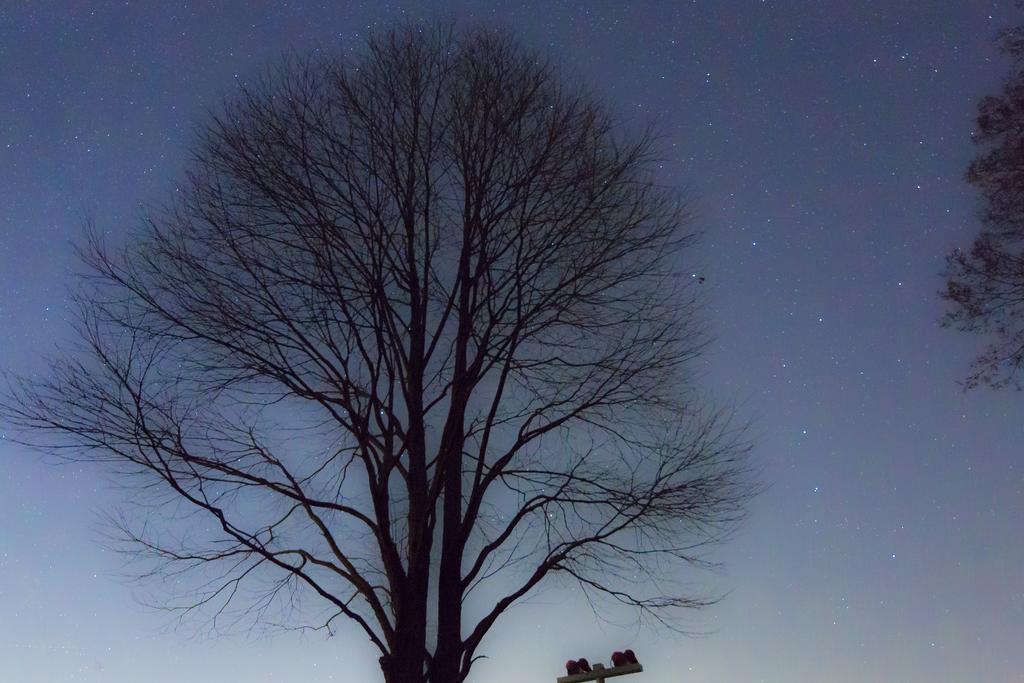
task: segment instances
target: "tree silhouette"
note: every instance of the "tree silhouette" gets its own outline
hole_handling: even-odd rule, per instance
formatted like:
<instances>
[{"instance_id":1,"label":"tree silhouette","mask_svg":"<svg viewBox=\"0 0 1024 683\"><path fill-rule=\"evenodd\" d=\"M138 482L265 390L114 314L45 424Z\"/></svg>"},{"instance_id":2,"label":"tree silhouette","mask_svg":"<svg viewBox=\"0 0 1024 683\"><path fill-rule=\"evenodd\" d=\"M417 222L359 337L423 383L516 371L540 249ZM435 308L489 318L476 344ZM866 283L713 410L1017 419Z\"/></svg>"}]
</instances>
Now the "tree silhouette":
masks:
<instances>
[{"instance_id":1,"label":"tree silhouette","mask_svg":"<svg viewBox=\"0 0 1024 683\"><path fill-rule=\"evenodd\" d=\"M240 91L200 132L189 174L167 207L150 211L137 239L112 248L93 230L81 254L87 267L77 298L82 349L61 355L48 378L12 378L3 406L5 418L22 428L22 440L69 458L106 463L138 494L116 524L149 577L165 577L185 600L167 606L242 623L330 629L339 617L354 621L378 649L385 681L449 683L465 679L489 631L505 611L551 577L564 576L593 598L607 598L674 628L677 608L700 607L713 599L683 590L680 565L703 565L702 549L735 527L750 493L740 432L701 399L685 371L705 345L689 281L678 269L690 241L683 204L652 177L652 135L625 132L587 90L567 84L541 57L498 32L405 28L371 38L363 55L349 60L290 59ZM475 590L480 592L479 618L464 617Z\"/></svg>"},{"instance_id":2,"label":"tree silhouette","mask_svg":"<svg viewBox=\"0 0 1024 683\"><path fill-rule=\"evenodd\" d=\"M942 297L953 305L942 318L944 326L988 336L991 340L987 347L976 359L966 381L968 388L982 384L998 387L1019 384L1019 374L1024 362L1024 29L1018 27L1002 32L999 46L1013 59L1013 68L999 95L980 99L973 140L983 149L967 169L966 178L978 191L982 200L982 229L968 251L956 249L948 256L945 275L947 282Z\"/></svg>"}]
</instances>

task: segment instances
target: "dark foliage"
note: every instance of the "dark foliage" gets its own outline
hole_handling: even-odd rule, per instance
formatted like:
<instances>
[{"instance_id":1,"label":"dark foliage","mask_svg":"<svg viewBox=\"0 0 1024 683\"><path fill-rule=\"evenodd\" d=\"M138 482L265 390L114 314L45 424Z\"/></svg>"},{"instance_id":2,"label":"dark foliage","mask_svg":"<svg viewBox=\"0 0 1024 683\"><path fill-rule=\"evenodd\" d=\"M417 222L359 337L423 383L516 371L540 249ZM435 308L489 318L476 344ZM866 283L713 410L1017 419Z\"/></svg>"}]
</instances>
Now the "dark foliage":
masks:
<instances>
[{"instance_id":1,"label":"dark foliage","mask_svg":"<svg viewBox=\"0 0 1024 683\"><path fill-rule=\"evenodd\" d=\"M945 299L953 305L943 319L943 325L964 331L983 334L991 340L986 349L978 356L966 381L966 386L989 385L995 387L1020 386L1019 377L1024 361L1024 28L1013 28L1001 34L1001 47L1013 60L1013 69L1000 94L985 97L979 102L974 141L982 150L967 169L966 180L980 192L982 229L969 250L956 250L947 257Z\"/></svg>"}]
</instances>

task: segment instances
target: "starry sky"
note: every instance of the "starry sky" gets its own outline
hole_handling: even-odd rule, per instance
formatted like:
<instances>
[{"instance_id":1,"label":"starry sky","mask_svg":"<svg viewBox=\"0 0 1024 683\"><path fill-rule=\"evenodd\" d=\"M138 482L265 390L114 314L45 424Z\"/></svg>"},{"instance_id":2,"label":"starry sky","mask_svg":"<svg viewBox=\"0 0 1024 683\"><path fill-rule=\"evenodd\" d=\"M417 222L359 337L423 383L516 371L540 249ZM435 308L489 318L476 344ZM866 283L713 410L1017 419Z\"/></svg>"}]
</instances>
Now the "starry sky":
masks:
<instances>
[{"instance_id":1,"label":"starry sky","mask_svg":"<svg viewBox=\"0 0 1024 683\"><path fill-rule=\"evenodd\" d=\"M701 580L728 594L722 604L687 619L708 637L680 639L652 631L601 625L575 595L549 590L508 614L471 678L487 683L552 682L569 656L603 660L612 649L634 647L646 667L642 683L1024 682L1024 460L1024 399L1014 392L962 391L958 385L981 341L939 328L942 256L954 245L968 245L975 231L975 198L964 182L975 101L998 87L1008 67L991 42L997 29L1022 20L1011 1L791 0L405 2L3 0L0 9L0 354L4 368L22 373L45 372L43 353L69 337L67 294L76 267L72 247L89 218L116 236L134 227L140 205L161 201L182 172L193 130L236 84L285 51L357 49L368 31L402 20L450 18L506 26L592 86L626 121L656 119L664 132L662 176L695 197L707 321L717 339L699 370L706 388L753 419L754 455L770 488L753 503L750 523L715 555L725 570ZM96 469L50 464L0 439L0 680L28 682L379 681L375 654L359 633L206 640L141 607L97 533L98 514L121 495Z\"/></svg>"}]
</instances>

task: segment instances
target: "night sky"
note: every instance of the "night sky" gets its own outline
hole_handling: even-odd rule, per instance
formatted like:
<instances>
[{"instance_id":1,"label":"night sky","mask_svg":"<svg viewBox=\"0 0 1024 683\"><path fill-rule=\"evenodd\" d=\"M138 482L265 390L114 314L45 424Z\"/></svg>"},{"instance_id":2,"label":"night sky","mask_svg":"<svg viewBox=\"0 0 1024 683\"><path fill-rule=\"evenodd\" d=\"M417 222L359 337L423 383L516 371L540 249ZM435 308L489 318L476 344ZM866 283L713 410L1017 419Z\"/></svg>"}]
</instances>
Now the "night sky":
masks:
<instances>
[{"instance_id":1,"label":"night sky","mask_svg":"<svg viewBox=\"0 0 1024 683\"><path fill-rule=\"evenodd\" d=\"M66 296L76 266L72 246L89 218L116 237L135 228L140 204L160 202L183 172L191 133L239 81L287 51L358 49L368 31L400 20L447 18L504 25L592 86L627 121L657 120L665 134L663 180L688 190L705 236L696 270L705 278L706 320L717 338L699 373L706 388L753 420L754 455L768 486L739 535L714 555L726 569L693 579L728 594L722 605L691 615L686 623L709 637L687 638L598 624L577 595L548 589L504 618L471 678L486 683L552 682L569 656L605 660L612 649L633 647L647 667L639 683L1024 681L1024 426L1021 394L980 390L965 394L957 384L982 341L938 328L942 259L951 246L969 244L976 229L974 195L964 182L975 101L998 87L1008 67L991 43L996 30L1022 19L1011 2L956 1L432 2L112 2L3 0L0 9L0 354L4 368L22 373L45 371L44 353L70 337ZM34 682L374 681L380 678L374 650L360 633L207 640L140 606L97 532L99 513L122 495L95 468L48 465L22 448L0 443L0 680Z\"/></svg>"}]
</instances>

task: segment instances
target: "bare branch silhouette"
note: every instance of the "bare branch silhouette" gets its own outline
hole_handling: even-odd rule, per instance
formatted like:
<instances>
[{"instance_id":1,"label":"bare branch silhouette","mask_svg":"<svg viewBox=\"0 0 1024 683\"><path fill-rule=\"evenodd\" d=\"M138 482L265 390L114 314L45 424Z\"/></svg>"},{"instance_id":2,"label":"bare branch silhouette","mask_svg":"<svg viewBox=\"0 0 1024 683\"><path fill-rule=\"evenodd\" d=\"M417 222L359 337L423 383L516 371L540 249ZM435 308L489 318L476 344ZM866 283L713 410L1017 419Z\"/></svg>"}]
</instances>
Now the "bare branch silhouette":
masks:
<instances>
[{"instance_id":1,"label":"bare branch silhouette","mask_svg":"<svg viewBox=\"0 0 1024 683\"><path fill-rule=\"evenodd\" d=\"M567 84L550 64L501 33L408 29L379 35L355 61L290 59L242 91L203 129L189 174L169 207L151 212L137 241L112 249L93 231L81 254L87 268L78 302L83 349L56 360L49 378L12 379L1 414L24 429L24 440L70 458L106 463L136 492L136 508L116 520L130 549L154 560L143 573L187 588L174 609L206 612L229 625L252 622L330 630L338 618L352 619L380 651L386 681L464 681L490 630L506 610L555 575L670 627L679 610L709 603L680 584L681 566L705 567L702 550L732 531L750 494L742 435L726 414L710 409L686 372L705 346L692 289L679 270L691 240L684 203L652 177L652 133L628 133L585 89ZM477 623L464 623L463 605L476 590L500 596Z\"/></svg>"}]
</instances>

